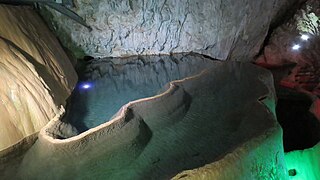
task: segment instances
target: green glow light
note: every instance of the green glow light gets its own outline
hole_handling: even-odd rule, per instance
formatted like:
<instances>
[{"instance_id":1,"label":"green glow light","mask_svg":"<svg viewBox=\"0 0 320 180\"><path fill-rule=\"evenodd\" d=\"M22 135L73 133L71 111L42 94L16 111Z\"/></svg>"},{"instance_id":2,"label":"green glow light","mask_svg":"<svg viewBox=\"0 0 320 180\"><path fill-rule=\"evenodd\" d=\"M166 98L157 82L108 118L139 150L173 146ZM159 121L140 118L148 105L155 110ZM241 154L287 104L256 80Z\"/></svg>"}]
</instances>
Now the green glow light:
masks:
<instances>
[{"instance_id":1,"label":"green glow light","mask_svg":"<svg viewBox=\"0 0 320 180\"><path fill-rule=\"evenodd\" d=\"M294 180L319 180L320 178L320 141L318 144L311 148L303 150L299 150L290 152L285 154L285 158L287 167L289 174L289 179Z\"/></svg>"}]
</instances>

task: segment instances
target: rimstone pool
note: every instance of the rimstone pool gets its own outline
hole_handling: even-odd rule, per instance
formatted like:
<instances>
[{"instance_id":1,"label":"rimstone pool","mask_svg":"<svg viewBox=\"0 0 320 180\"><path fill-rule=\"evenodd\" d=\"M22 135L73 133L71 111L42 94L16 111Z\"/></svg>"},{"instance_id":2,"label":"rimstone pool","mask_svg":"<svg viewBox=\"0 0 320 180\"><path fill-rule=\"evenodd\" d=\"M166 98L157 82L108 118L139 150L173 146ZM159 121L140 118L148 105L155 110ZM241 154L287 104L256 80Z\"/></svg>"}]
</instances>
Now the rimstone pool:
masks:
<instances>
[{"instance_id":1,"label":"rimstone pool","mask_svg":"<svg viewBox=\"0 0 320 180\"><path fill-rule=\"evenodd\" d=\"M97 126L108 121L118 112L120 108L128 102L157 95L163 91L166 85L172 81L182 79L199 73L206 68L210 68L213 64L212 60L205 59L192 55L185 56L181 54L173 56L139 56L127 58L106 58L96 60L87 65L85 76L85 81L79 82L71 97L70 105L67 110L67 114L63 117L63 121L69 122L81 132Z\"/></svg>"},{"instance_id":2,"label":"rimstone pool","mask_svg":"<svg viewBox=\"0 0 320 180\"><path fill-rule=\"evenodd\" d=\"M320 25L314 21L319 19L320 6L319 0L227 1L215 0L175 1L152 1L138 0L134 1L72 0L0 0L0 179L47 180L99 179L103 180L150 179L203 179L232 180L271 179L292 180L299 179L320 180L320 65L317 60L320 55Z\"/></svg>"},{"instance_id":3,"label":"rimstone pool","mask_svg":"<svg viewBox=\"0 0 320 180\"><path fill-rule=\"evenodd\" d=\"M197 168L201 171L210 165L210 172L216 178L234 179L239 175L244 179L255 179L259 177L286 177L283 153L282 138L282 131L275 119L274 109L275 99L272 77L268 71L247 63L214 61L197 54L179 54L172 56L157 56L135 57L119 59L101 59L90 62L86 69L86 81L80 82L72 96L65 114L58 116L40 131L38 139L28 151L24 152L21 160L7 162L4 177L10 177L28 179L107 179L152 179L185 178L193 175L183 171ZM90 83L91 87L80 88L83 82ZM247 168L242 169L238 166Z\"/></svg>"}]
</instances>

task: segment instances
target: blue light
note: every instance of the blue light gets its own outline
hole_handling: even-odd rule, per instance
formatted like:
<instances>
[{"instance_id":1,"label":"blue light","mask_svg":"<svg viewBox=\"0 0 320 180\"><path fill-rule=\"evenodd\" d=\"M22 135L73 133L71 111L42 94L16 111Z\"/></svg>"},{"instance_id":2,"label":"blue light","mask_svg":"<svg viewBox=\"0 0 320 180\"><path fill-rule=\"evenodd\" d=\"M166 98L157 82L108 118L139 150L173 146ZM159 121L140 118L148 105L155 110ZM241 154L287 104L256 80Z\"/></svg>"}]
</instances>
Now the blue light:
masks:
<instances>
[{"instance_id":1,"label":"blue light","mask_svg":"<svg viewBox=\"0 0 320 180\"><path fill-rule=\"evenodd\" d=\"M79 86L83 89L88 89L92 88L92 84L88 83L84 83Z\"/></svg>"}]
</instances>

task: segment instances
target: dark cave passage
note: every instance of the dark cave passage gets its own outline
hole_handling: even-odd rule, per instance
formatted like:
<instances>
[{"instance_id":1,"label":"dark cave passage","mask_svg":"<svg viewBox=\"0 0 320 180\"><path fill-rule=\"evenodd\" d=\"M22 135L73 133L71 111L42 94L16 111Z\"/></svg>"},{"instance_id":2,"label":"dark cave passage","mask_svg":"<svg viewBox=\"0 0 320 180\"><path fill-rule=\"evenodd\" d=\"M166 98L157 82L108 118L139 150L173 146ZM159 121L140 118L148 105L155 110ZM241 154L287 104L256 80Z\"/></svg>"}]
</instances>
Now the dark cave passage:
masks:
<instances>
[{"instance_id":1,"label":"dark cave passage","mask_svg":"<svg viewBox=\"0 0 320 180\"><path fill-rule=\"evenodd\" d=\"M306 149L312 147L318 143L320 139L320 125L319 121L315 118L313 114L308 111L310 107L312 102L307 99L295 99L279 98L276 109L277 113L278 122L279 122L283 129L283 138L284 148L285 152L296 150L301 150Z\"/></svg>"}]
</instances>

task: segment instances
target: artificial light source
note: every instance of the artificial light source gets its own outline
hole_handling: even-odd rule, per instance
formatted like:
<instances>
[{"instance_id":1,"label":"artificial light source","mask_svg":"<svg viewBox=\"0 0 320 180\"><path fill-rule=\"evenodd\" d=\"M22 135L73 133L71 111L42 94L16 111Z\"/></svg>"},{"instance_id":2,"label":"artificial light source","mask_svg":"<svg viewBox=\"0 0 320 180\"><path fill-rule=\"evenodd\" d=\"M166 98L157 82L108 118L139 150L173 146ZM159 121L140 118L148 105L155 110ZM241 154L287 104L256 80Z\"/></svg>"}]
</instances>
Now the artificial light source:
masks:
<instances>
[{"instance_id":1,"label":"artificial light source","mask_svg":"<svg viewBox=\"0 0 320 180\"><path fill-rule=\"evenodd\" d=\"M300 38L305 41L307 41L310 37L308 35L304 34L303 35L302 34Z\"/></svg>"},{"instance_id":2,"label":"artificial light source","mask_svg":"<svg viewBox=\"0 0 320 180\"><path fill-rule=\"evenodd\" d=\"M295 44L292 48L293 50L297 50L301 48L302 47L298 44Z\"/></svg>"},{"instance_id":3,"label":"artificial light source","mask_svg":"<svg viewBox=\"0 0 320 180\"><path fill-rule=\"evenodd\" d=\"M88 89L92 87L93 86L89 83L85 83L80 86L82 89Z\"/></svg>"}]
</instances>

